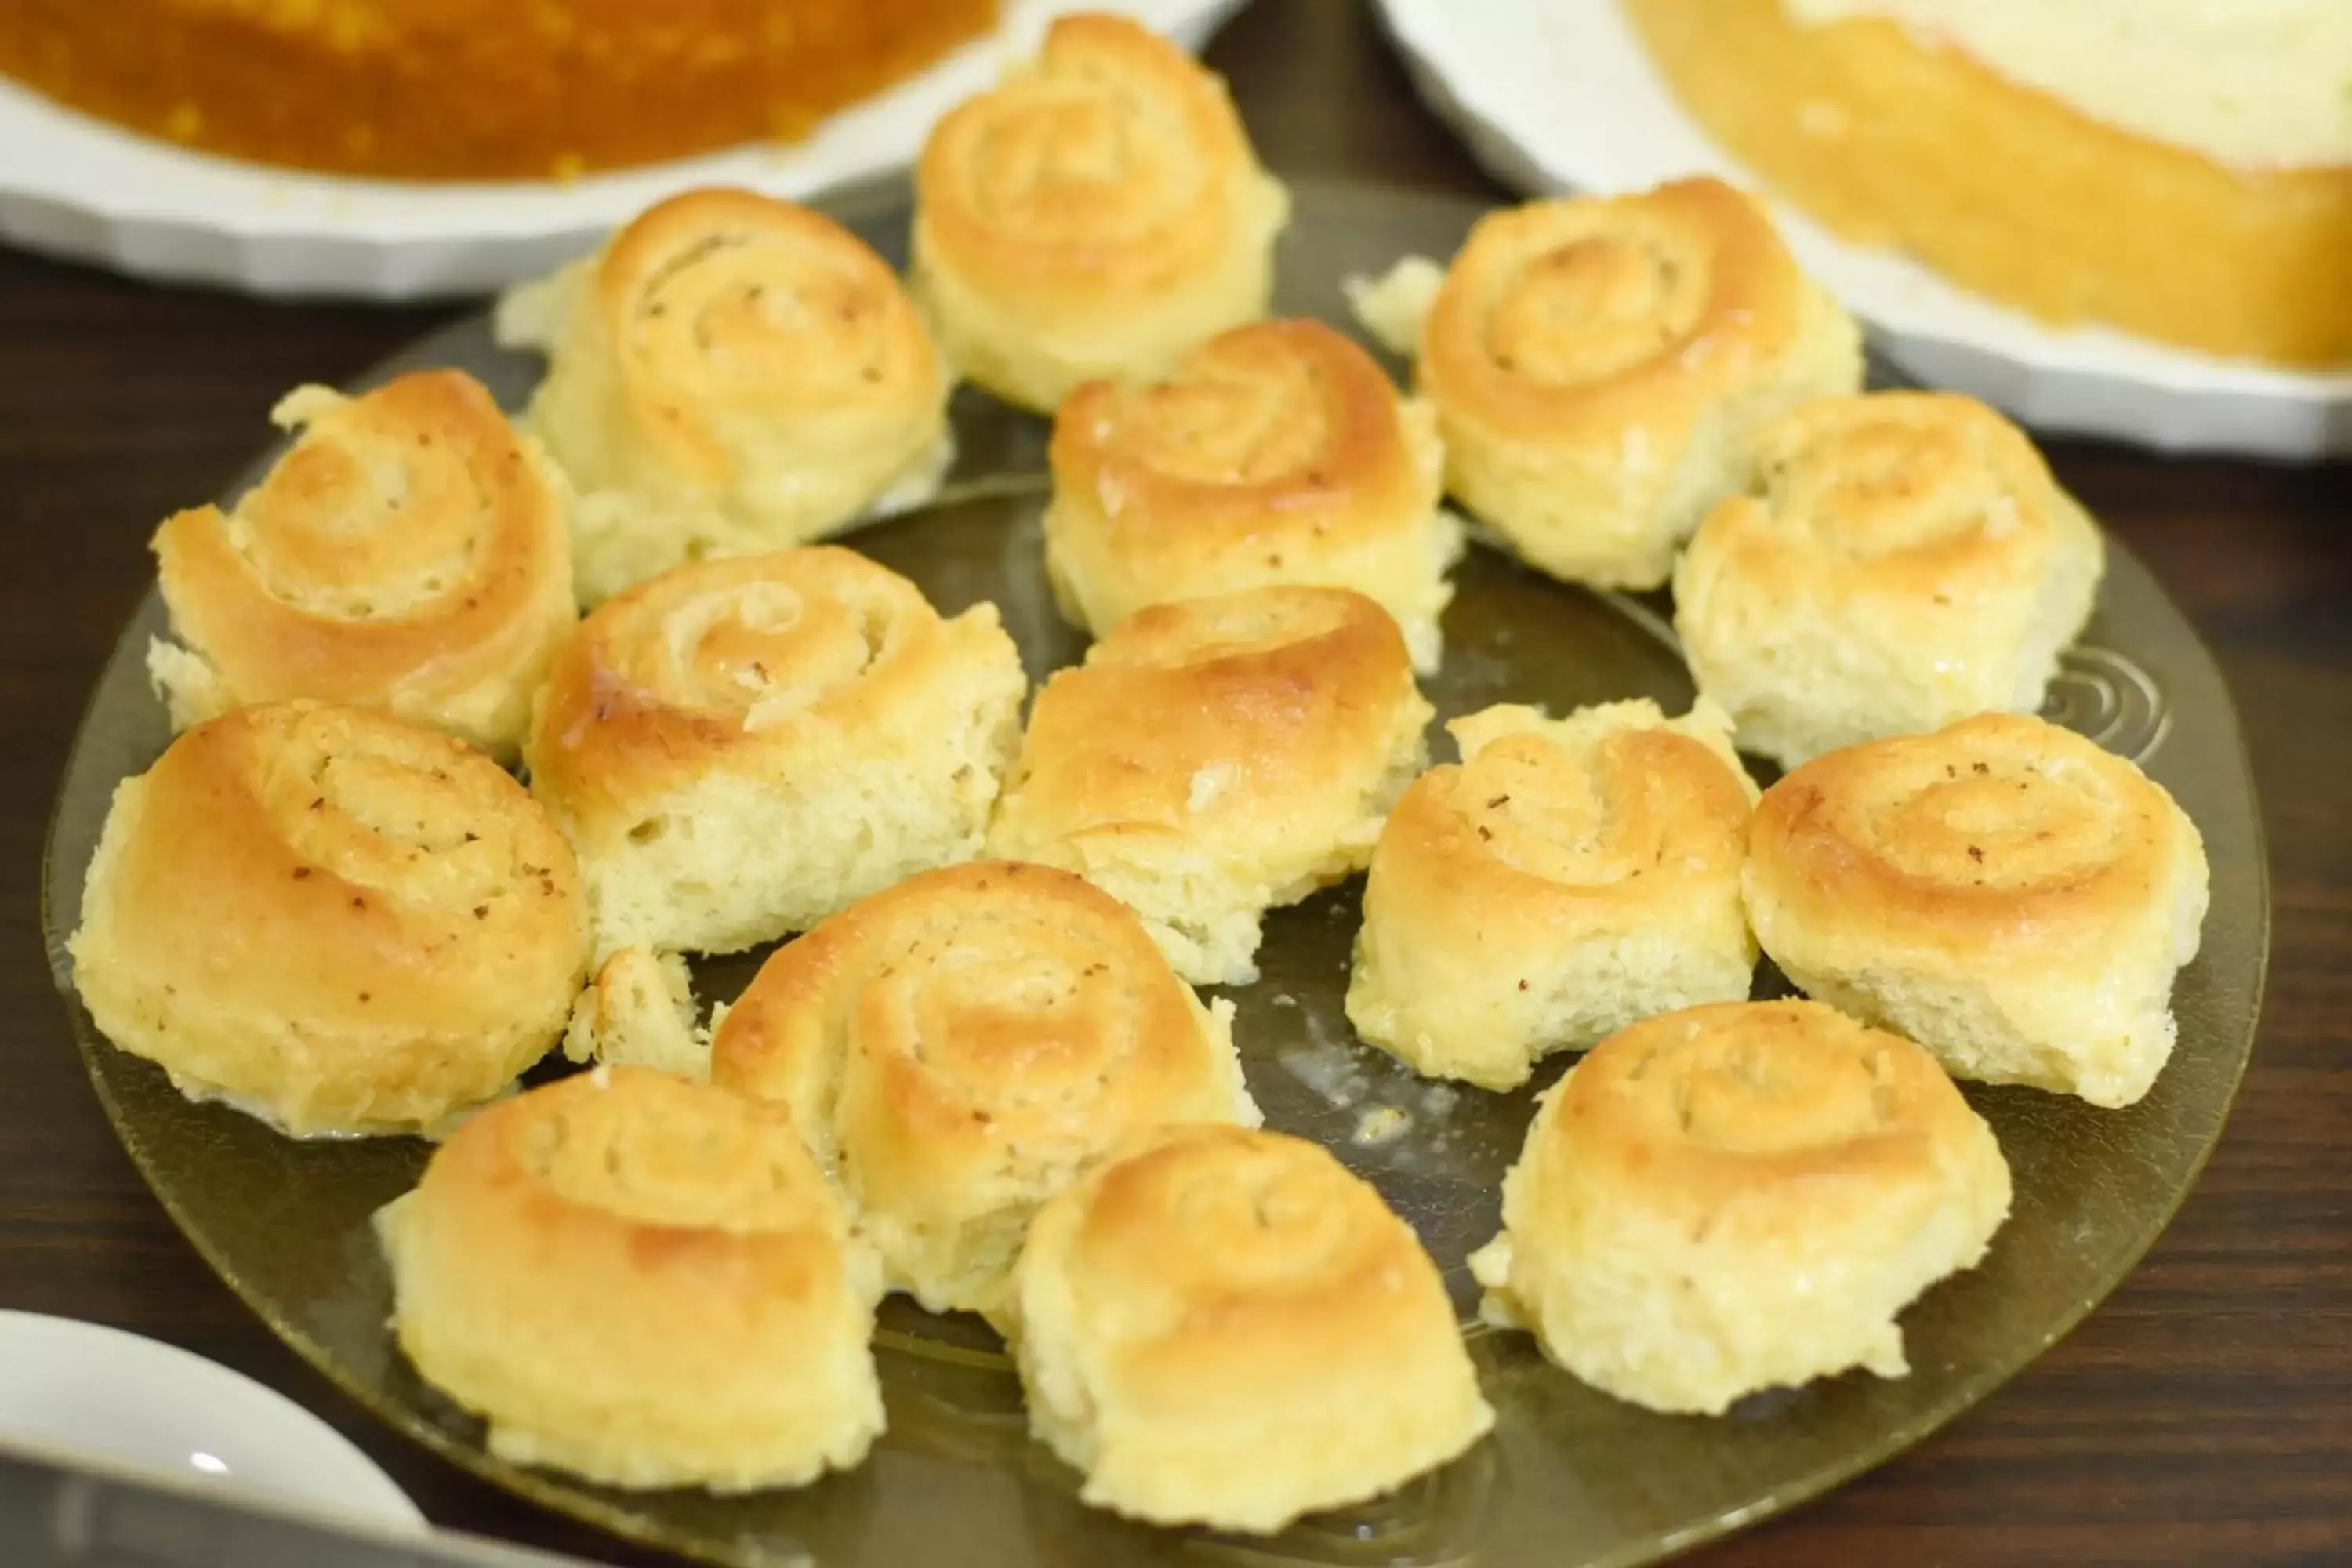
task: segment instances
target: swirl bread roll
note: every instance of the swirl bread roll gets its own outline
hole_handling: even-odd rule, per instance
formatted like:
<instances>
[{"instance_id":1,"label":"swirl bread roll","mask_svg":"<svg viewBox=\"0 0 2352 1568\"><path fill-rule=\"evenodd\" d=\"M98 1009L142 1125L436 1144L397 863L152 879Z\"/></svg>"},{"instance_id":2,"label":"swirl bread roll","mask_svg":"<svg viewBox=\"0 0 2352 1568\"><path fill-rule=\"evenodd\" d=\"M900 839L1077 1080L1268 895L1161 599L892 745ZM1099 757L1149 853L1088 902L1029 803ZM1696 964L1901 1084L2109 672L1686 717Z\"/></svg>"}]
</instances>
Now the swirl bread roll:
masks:
<instances>
[{"instance_id":1,"label":"swirl bread roll","mask_svg":"<svg viewBox=\"0 0 2352 1568\"><path fill-rule=\"evenodd\" d=\"M301 697L378 709L451 733L511 761L528 720L530 696L575 620L568 524L570 488L531 439L518 435L486 391L462 372L414 372L355 399L308 385L281 399L271 417L298 437L263 479L227 512L210 505L176 513L159 527L152 542L174 637L151 645L148 666L179 730L246 705Z\"/></svg>"},{"instance_id":2,"label":"swirl bread roll","mask_svg":"<svg viewBox=\"0 0 2352 1568\"><path fill-rule=\"evenodd\" d=\"M1759 205L1723 182L1701 177L1624 197L1539 201L1483 217L1449 268L1421 331L1417 385L1438 407L1451 492L1536 567L1557 577L1607 587L1651 589L1666 582L1675 552L1714 501L1738 486L1743 449L1759 426L1805 400L1858 390L1863 372L1858 330L1834 301L1802 275Z\"/></svg>"},{"instance_id":3,"label":"swirl bread roll","mask_svg":"<svg viewBox=\"0 0 2352 1568\"><path fill-rule=\"evenodd\" d=\"M533 788L577 847L595 911L600 955L626 947L731 952L800 930L913 872L971 857L1017 740L1025 675L991 604L943 620L910 582L844 548L820 546L679 567L607 602L585 618L541 692L526 752Z\"/></svg>"},{"instance_id":4,"label":"swirl bread roll","mask_svg":"<svg viewBox=\"0 0 2352 1568\"><path fill-rule=\"evenodd\" d=\"M1139 1519L1271 1534L1303 1514L1372 1498L1461 1455L1493 1426L1438 1271L1408 1226L1322 1147L1286 1134L1198 1125L1154 1133L1045 1206L1032 1228L1017 1270L1017 1359L1034 1433L1085 1476L1083 1500Z\"/></svg>"},{"instance_id":5,"label":"swirl bread roll","mask_svg":"<svg viewBox=\"0 0 2352 1568\"><path fill-rule=\"evenodd\" d=\"M2032 1084L2116 1108L2142 1099L2169 1056L2176 1035L2168 1001L2176 973L2197 953L2209 897L2208 866L2197 827L2158 784L2085 739L2032 716L1993 714L1965 721L1936 734L1894 739L1834 752L1789 774L1766 794L1751 827L1744 888L1750 921L1764 949L1807 994L1920 1041L1956 1078Z\"/></svg>"},{"instance_id":6,"label":"swirl bread roll","mask_svg":"<svg viewBox=\"0 0 2352 1568\"><path fill-rule=\"evenodd\" d=\"M786 1108L802 1137L841 1184L896 1284L934 1310L999 1311L1024 1231L1034 1211L1132 1132L1171 1121L1257 1122L1230 1037L1230 1005L1211 1011L1178 981L1129 910L1075 876L1039 866L985 861L920 875L859 903L775 952L719 1027L713 1046L713 1081Z\"/></svg>"},{"instance_id":7,"label":"swirl bread roll","mask_svg":"<svg viewBox=\"0 0 2352 1568\"><path fill-rule=\"evenodd\" d=\"M1580 709L1559 721L1528 707L1493 707L1449 724L1465 761L1429 771L1404 792L1382 829L1370 868L1346 1006L1358 1034L1423 1073L1507 1090L1524 1082L1543 1055L1584 1047L1639 1018L1695 1005L1747 998L1757 952L1740 903L1740 869L1754 790L1731 749L1727 721L1708 703L1676 721L1639 699Z\"/></svg>"},{"instance_id":8,"label":"swirl bread roll","mask_svg":"<svg viewBox=\"0 0 2352 1568\"><path fill-rule=\"evenodd\" d=\"M1050 415L1079 383L1100 376L1157 374L1193 343L1265 314L1272 288L1272 244L1289 216L1287 192L1261 168L1221 80L1140 24L1121 16L1083 12L1055 19L1034 62L950 112L933 130L917 164L912 283L949 357L965 376L1011 403Z\"/></svg>"},{"instance_id":9,"label":"swirl bread roll","mask_svg":"<svg viewBox=\"0 0 2352 1568\"><path fill-rule=\"evenodd\" d=\"M499 1093L558 1040L588 962L588 910L572 854L543 811L495 763L456 740L372 710L294 701L240 709L180 735L148 772L119 785L88 873L80 925L69 941L76 986L100 1029L122 1048L159 1063L191 1098L226 1100L295 1135L424 1131Z\"/></svg>"},{"instance_id":10,"label":"swirl bread roll","mask_svg":"<svg viewBox=\"0 0 2352 1568\"><path fill-rule=\"evenodd\" d=\"M590 604L689 558L764 552L821 537L850 523L894 486L937 469L942 459L950 376L894 272L859 239L827 217L794 205L740 190L704 189L669 197L621 229L600 254L501 310L501 337L544 347L551 364L530 408L532 425L584 493L574 546L580 594Z\"/></svg>"},{"instance_id":11,"label":"swirl bread roll","mask_svg":"<svg viewBox=\"0 0 2352 1568\"><path fill-rule=\"evenodd\" d=\"M1059 866L1081 874L1135 909L1181 976L1198 984L1251 981L1264 911L1301 900L1366 865L1388 808L1426 759L1422 731L1432 711L1415 686L1403 637L1386 611L1352 590L1284 586L1159 605L1139 612L1090 649L1083 667L1060 670L1037 695L1013 778L987 836L990 854Z\"/></svg>"},{"instance_id":12,"label":"swirl bread roll","mask_svg":"<svg viewBox=\"0 0 2352 1568\"><path fill-rule=\"evenodd\" d=\"M1882 736L1931 731L1978 711L2037 710L2059 659L2092 614L2105 555L2096 525L2056 483L2032 442L2000 415L1973 399L1948 394L1885 393L1822 401L1794 411L1762 432L1749 456L1743 488L1711 513L1675 572L1675 625L1698 689L1733 714L1740 745L1791 768L1828 750Z\"/></svg>"},{"instance_id":13,"label":"swirl bread roll","mask_svg":"<svg viewBox=\"0 0 2352 1568\"><path fill-rule=\"evenodd\" d=\"M870 1344L881 1271L781 1110L642 1068L598 1068L504 1101L467 1121L435 1154L416 1189L387 1207L377 1221L394 1279L395 1338L424 1379L488 1422L489 1451L509 1462L547 1466L622 1488L700 1487L719 1492L801 1484L861 1460L885 1420Z\"/></svg>"},{"instance_id":14,"label":"swirl bread roll","mask_svg":"<svg viewBox=\"0 0 2352 1568\"><path fill-rule=\"evenodd\" d=\"M1602 1041L1546 1094L1503 1191L1504 1234L1471 1258L1492 1321L1534 1331L1549 1358L1606 1394L1663 1412L1719 1415L1743 1395L1862 1367L1886 1378L1908 1373L1896 1314L1935 1281L1978 1263L2011 1206L2011 1176L1992 1132L1920 1047L1807 1001L1717 1004L1650 1018Z\"/></svg>"},{"instance_id":15,"label":"swirl bread roll","mask_svg":"<svg viewBox=\"0 0 2352 1568\"><path fill-rule=\"evenodd\" d=\"M1089 382L1062 405L1050 445L1055 495L1044 517L1047 571L1067 618L1100 636L1149 605L1280 583L1350 587L1381 603L1403 628L1418 669L1434 671L1442 646L1438 621L1453 592L1444 575L1462 549L1459 523L1440 507L1443 459L1431 407L1417 400L1401 400L1380 366L1339 332L1311 320L1281 320L1236 328L1188 353L1163 382Z\"/></svg>"}]
</instances>

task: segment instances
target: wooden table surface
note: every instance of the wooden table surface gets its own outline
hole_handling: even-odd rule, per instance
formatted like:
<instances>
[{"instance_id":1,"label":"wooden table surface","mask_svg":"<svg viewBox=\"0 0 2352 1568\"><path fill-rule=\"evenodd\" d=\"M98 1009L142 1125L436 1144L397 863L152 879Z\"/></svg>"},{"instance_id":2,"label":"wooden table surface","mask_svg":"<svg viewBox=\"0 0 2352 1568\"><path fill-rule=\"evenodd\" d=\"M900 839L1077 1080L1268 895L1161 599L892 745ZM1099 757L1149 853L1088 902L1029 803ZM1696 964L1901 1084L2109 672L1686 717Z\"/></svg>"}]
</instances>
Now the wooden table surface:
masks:
<instances>
[{"instance_id":1,"label":"wooden table surface","mask_svg":"<svg viewBox=\"0 0 2352 1568\"><path fill-rule=\"evenodd\" d=\"M2162 461L2107 447L2057 446L2062 478L2152 566L2219 654L2241 710L2265 805L2277 918L2260 1045L2225 1141L2178 1220L2134 1277L2087 1323L2004 1391L1909 1454L1797 1513L1697 1554L1711 1568L1734 1565L2226 1564L2352 1562L2352 469ZM67 1035L43 957L34 895L46 819L73 726L101 660L152 576L145 539L166 511L215 495L264 439L267 408L292 384L349 377L449 312L289 305L151 287L0 252L0 512L9 542L0 637L0 699L14 743L0 754L0 861L10 881L0 953L0 1306L96 1320L173 1342L253 1374L319 1412L379 1460L437 1522L625 1563L650 1560L510 1500L381 1429L268 1336L184 1245L116 1145ZM1365 13L1345 0L1259 0L1213 47L1270 165L1289 176L1360 175L1454 189L1492 189L1412 95Z\"/></svg>"}]
</instances>

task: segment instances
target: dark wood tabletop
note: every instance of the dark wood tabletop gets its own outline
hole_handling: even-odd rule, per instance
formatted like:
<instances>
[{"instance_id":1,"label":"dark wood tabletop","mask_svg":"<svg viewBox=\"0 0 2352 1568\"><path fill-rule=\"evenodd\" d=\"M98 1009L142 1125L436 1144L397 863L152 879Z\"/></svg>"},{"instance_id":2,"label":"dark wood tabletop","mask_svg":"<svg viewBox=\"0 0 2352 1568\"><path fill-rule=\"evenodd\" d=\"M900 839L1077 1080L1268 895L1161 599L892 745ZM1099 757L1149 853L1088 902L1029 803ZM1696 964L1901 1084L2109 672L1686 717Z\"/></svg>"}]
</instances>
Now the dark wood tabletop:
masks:
<instances>
[{"instance_id":1,"label":"dark wood tabletop","mask_svg":"<svg viewBox=\"0 0 2352 1568\"><path fill-rule=\"evenodd\" d=\"M2218 653L2241 711L2263 799L2276 903L2272 967L2258 1047L2225 1140L2177 1221L2135 1275L2084 1326L2003 1391L1910 1453L1796 1513L1697 1554L1708 1565L2221 1564L2352 1563L2352 468L2162 460L2115 447L2060 443L2052 453L2062 477L2155 571ZM102 659L152 576L145 540L164 513L215 495L267 437L267 409L296 383L348 378L453 311L287 304L148 286L0 251L0 515L9 558L0 572L0 698L12 743L0 751L0 862L11 880L0 957L0 1305L110 1323L191 1348L283 1390L351 1435L439 1522L623 1563L650 1560L492 1490L373 1423L274 1340L185 1246L115 1143L68 1038L43 956L35 896L45 824L73 727ZM1367 13L1348 0L1258 0L1212 47L1270 165L1288 176L1358 176L1496 194L1442 127L1421 110Z\"/></svg>"}]
</instances>

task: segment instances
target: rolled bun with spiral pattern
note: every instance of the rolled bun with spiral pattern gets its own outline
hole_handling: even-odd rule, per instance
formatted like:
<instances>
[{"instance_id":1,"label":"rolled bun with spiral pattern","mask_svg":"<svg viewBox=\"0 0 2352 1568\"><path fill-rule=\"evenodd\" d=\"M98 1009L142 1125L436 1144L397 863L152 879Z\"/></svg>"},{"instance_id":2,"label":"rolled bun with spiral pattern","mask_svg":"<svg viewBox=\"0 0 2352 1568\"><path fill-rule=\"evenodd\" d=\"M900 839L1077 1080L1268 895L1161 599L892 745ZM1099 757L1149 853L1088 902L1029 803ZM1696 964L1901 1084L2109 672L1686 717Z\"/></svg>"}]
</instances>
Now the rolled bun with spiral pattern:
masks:
<instances>
[{"instance_id":1,"label":"rolled bun with spiral pattern","mask_svg":"<svg viewBox=\"0 0 2352 1568\"><path fill-rule=\"evenodd\" d=\"M1896 1314L1935 1281L1979 1262L2011 1206L2011 1176L1993 1133L1921 1047L1808 1001L1717 1004L1650 1018L1602 1041L1545 1097L1503 1188L1504 1234L1471 1259L1493 1321L1534 1331L1549 1358L1604 1393L1664 1412L1720 1414L1744 1394L1862 1368L1890 1378L1908 1372Z\"/></svg>"},{"instance_id":2,"label":"rolled bun with spiral pattern","mask_svg":"<svg viewBox=\"0 0 2352 1568\"><path fill-rule=\"evenodd\" d=\"M1099 636L1149 605L1281 583L1349 587L1382 604L1404 631L1418 669L1434 671L1442 647L1438 620L1452 595L1445 574L1462 547L1458 521L1440 508L1443 458L1429 405L1399 396L1383 371L1347 337L1316 321L1283 320L1234 328L1188 353L1163 380L1089 382L1064 403L1050 447L1055 494L1044 519L1047 570L1067 616Z\"/></svg>"},{"instance_id":3,"label":"rolled bun with spiral pattern","mask_svg":"<svg viewBox=\"0 0 2352 1568\"><path fill-rule=\"evenodd\" d=\"M908 875L973 855L1016 742L1025 676L992 604L943 619L910 582L842 547L814 546L679 567L607 602L583 619L540 696L526 752L533 789L577 846L594 906L600 955L628 946L716 952L736 951L803 929Z\"/></svg>"},{"instance_id":4,"label":"rolled bun with spiral pattern","mask_svg":"<svg viewBox=\"0 0 2352 1568\"><path fill-rule=\"evenodd\" d=\"M1505 1090L1524 1082L1541 1056L1586 1047L1638 1018L1697 1004L1747 998L1756 954L1740 902L1740 868L1754 789L1731 750L1727 722L1711 704L1672 721L1646 700L1583 708L1557 721L1528 707L1493 707L1450 724L1465 762L1431 770L1408 788L1386 821L1370 865L1346 1008L1358 1034L1423 1072Z\"/></svg>"},{"instance_id":5,"label":"rolled bun with spiral pattern","mask_svg":"<svg viewBox=\"0 0 2352 1568\"><path fill-rule=\"evenodd\" d=\"M1935 734L1898 738L1834 752L1789 774L1766 793L1751 827L1745 881L1748 914L1762 947L1806 993L1920 1041L1958 1078L2037 1085L2108 1107L2143 1098L2170 1055L2177 1028L2168 1005L2176 973L2197 953L2209 898L2208 865L2197 827L2159 784L2084 738L2031 716L1997 714L1969 719Z\"/></svg>"},{"instance_id":6,"label":"rolled bun with spiral pattern","mask_svg":"<svg viewBox=\"0 0 2352 1568\"><path fill-rule=\"evenodd\" d=\"M803 1138L842 1186L896 1284L933 1310L999 1312L1026 1225L1038 1205L1084 1173L1124 1136L1170 1121L1257 1121L1230 1038L1230 1006L1212 1011L1175 977L1132 913L1067 872L1019 863L981 862L919 876L859 903L773 954L715 1034L711 1071L717 1084L787 1107Z\"/></svg>"},{"instance_id":7,"label":"rolled bun with spiral pattern","mask_svg":"<svg viewBox=\"0 0 2352 1568\"><path fill-rule=\"evenodd\" d=\"M501 337L545 348L550 368L530 405L531 424L584 494L575 550L581 596L591 604L687 559L773 550L824 536L853 521L895 486L935 473L945 457L945 406L952 379L895 273L865 243L828 217L797 205L742 190L703 189L667 198L621 229L599 255L511 300L501 312Z\"/></svg>"},{"instance_id":8,"label":"rolled bun with spiral pattern","mask_svg":"<svg viewBox=\"0 0 2352 1568\"><path fill-rule=\"evenodd\" d=\"M372 710L294 700L241 709L180 735L149 771L119 785L87 877L80 923L69 942L76 986L97 1025L118 1046L160 1064L192 1098L225 1100L294 1134L416 1132L497 1095L557 1041L587 967L587 909L573 856L549 817L503 770L460 742Z\"/></svg>"},{"instance_id":9,"label":"rolled bun with spiral pattern","mask_svg":"<svg viewBox=\"0 0 2352 1568\"><path fill-rule=\"evenodd\" d=\"M612 1067L579 1074L497 1104L467 1121L433 1156L417 1188L381 1212L377 1225L393 1274L396 1340L424 1379L488 1423L489 1451L510 1463L552 1466L610 1486L733 1490L802 1484L862 1459L885 1420L869 1341L882 1286L877 1264L780 1110L643 1068Z\"/></svg>"},{"instance_id":10,"label":"rolled bun with spiral pattern","mask_svg":"<svg viewBox=\"0 0 2352 1568\"><path fill-rule=\"evenodd\" d=\"M1136 614L1089 650L1084 666L1057 672L1037 696L1011 781L987 837L990 854L1059 866L1085 876L1136 910L1181 976L1198 984L1250 982L1265 911L1306 898L1366 865L1387 810L1426 759L1423 731L1432 710L1415 686L1403 637L1380 605L1352 590L1282 586L1157 605Z\"/></svg>"},{"instance_id":11,"label":"rolled bun with spiral pattern","mask_svg":"<svg viewBox=\"0 0 2352 1568\"><path fill-rule=\"evenodd\" d=\"M1746 444L1759 426L1807 399L1857 390L1863 374L1858 331L1835 302L1803 276L1757 202L1721 182L1702 177L1622 197L1538 201L1483 217L1450 267L1420 332L1418 386L1438 407L1451 491L1530 563L1554 576L1604 586L1648 590L1666 581L1675 552L1713 502L1736 487Z\"/></svg>"},{"instance_id":12,"label":"rolled bun with spiral pattern","mask_svg":"<svg viewBox=\"0 0 2352 1568\"><path fill-rule=\"evenodd\" d=\"M1183 1127L1149 1136L1045 1207L1033 1226L1017 1270L1016 1350L1034 1432L1083 1474L1085 1501L1153 1522L1272 1533L1304 1513L1373 1498L1462 1454L1493 1426L1438 1272L1410 1227L1323 1148L1290 1136L1224 1127Z\"/></svg>"},{"instance_id":13,"label":"rolled bun with spiral pattern","mask_svg":"<svg viewBox=\"0 0 2352 1568\"><path fill-rule=\"evenodd\" d=\"M1055 19L1035 60L944 117L933 131L917 163L912 281L949 356L964 375L1011 402L1049 415L1079 383L1104 375L1155 375L1194 343L1265 312L1271 289L1273 242L1288 216L1287 193L1261 168L1221 80L1135 20L1086 12Z\"/></svg>"},{"instance_id":14,"label":"rolled bun with spiral pattern","mask_svg":"<svg viewBox=\"0 0 2352 1568\"><path fill-rule=\"evenodd\" d=\"M510 760L527 723L530 696L575 619L569 534L570 487L532 440L518 434L480 384L457 371L412 373L353 399L310 385L282 398L272 419L298 436L263 479L226 511L210 505L176 513L160 527L152 542L174 641L155 641L148 663L179 730L250 704L303 697L376 709L450 732Z\"/></svg>"},{"instance_id":15,"label":"rolled bun with spiral pattern","mask_svg":"<svg viewBox=\"0 0 2352 1568\"><path fill-rule=\"evenodd\" d=\"M2093 611L2105 553L2098 528L2056 481L2029 437L1997 412L1974 399L1949 394L1883 393L1823 400L1796 410L1761 431L1747 456L1739 489L1710 513L1675 572L1675 626L1699 689L1731 712L1741 746L1793 767L1831 749L1880 737L1932 731L1979 711L2037 710L2063 650L2079 634Z\"/></svg>"}]
</instances>

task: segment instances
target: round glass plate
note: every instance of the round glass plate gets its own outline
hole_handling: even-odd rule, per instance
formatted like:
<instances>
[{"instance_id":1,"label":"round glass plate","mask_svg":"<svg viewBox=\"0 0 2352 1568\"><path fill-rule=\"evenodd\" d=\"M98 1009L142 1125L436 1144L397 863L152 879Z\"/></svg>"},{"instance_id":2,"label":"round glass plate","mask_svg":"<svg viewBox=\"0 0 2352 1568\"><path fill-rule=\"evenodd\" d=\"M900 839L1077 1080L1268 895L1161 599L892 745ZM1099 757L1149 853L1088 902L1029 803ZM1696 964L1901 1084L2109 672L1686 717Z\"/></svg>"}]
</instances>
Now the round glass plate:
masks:
<instances>
[{"instance_id":1,"label":"round glass plate","mask_svg":"<svg viewBox=\"0 0 2352 1568\"><path fill-rule=\"evenodd\" d=\"M128 628L96 691L63 784L48 847L44 910L51 958L96 1087L127 1149L205 1259L298 1351L381 1416L461 1465L521 1494L626 1535L721 1563L1102 1564L1177 1559L1391 1564L1540 1562L1556 1568L1643 1563L1788 1506L1890 1456L1987 1394L2063 1334L2111 1289L2149 1246L2196 1177L2222 1125L2252 1039L2267 948L2267 890L2254 793L2229 698L2212 661L2141 564L2113 542L2099 613L2053 697L2055 715L2147 764L2201 826L2213 866L2213 900L2200 955L2180 978L2179 1049L2150 1097L2122 1113L2025 1089L1970 1089L2015 1170L2016 1210L1981 1268L1934 1289L1905 1317L1914 1373L1892 1383L1859 1374L1751 1400L1719 1420L1664 1417L1608 1399L1543 1362L1525 1336L1469 1331L1499 1426L1465 1458L1390 1498L1258 1542L1150 1530L1082 1507L1071 1475L1026 1436L1015 1380L987 1330L889 1303L881 1339L889 1432L865 1466L803 1490L733 1498L613 1492L490 1458L478 1424L418 1382L388 1337L388 1286L368 1217L415 1181L429 1151L415 1140L298 1144L228 1110L184 1101L158 1069L106 1044L71 994L62 941L77 923L83 875L113 788L155 757L169 736L141 658L164 617L152 595ZM1351 884L1268 919L1261 983L1234 994L1249 1083L1271 1124L1321 1140L1379 1186L1431 1247L1469 1324L1475 1298L1463 1258L1496 1227L1499 1180L1520 1143L1534 1093L1500 1096L1423 1081L1354 1039L1340 1009L1359 889ZM1644 694L1679 711L1693 695L1658 602L1595 595L1553 583L1479 547L1461 565L1443 672L1424 684L1444 718L1507 699L1553 707ZM961 456L945 496L923 512L857 531L848 542L918 582L944 612L994 599L1035 678L1078 658L1083 643L1055 614L1039 563L1045 424L966 389L954 405ZM1306 185L1280 258L1278 308L1346 324L1339 280L1412 251L1450 255L1481 208L1452 196ZM539 374L536 360L499 351L478 319L432 336L377 373L455 364L517 405ZM845 199L835 209L887 256L903 258L908 196L900 185ZM756 953L703 966L705 1000L732 996L758 965ZM1404 1130L1375 1144L1359 1141L1366 1112L1400 1110Z\"/></svg>"}]
</instances>

